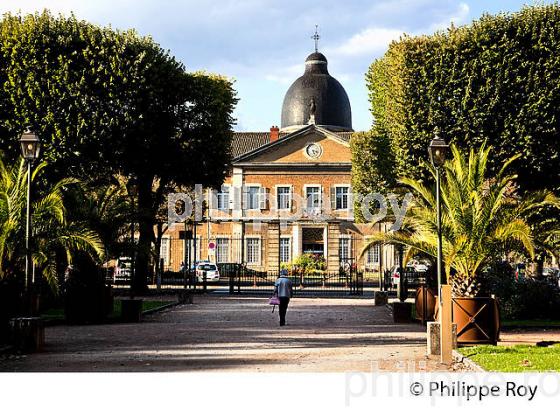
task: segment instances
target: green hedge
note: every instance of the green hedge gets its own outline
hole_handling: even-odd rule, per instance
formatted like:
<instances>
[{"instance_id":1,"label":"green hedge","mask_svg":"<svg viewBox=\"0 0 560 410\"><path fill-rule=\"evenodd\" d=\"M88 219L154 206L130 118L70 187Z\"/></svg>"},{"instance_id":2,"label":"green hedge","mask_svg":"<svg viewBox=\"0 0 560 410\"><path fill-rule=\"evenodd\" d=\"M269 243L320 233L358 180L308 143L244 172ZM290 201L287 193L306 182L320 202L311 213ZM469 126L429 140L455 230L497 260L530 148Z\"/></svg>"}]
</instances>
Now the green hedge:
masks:
<instances>
[{"instance_id":1,"label":"green hedge","mask_svg":"<svg viewBox=\"0 0 560 410\"><path fill-rule=\"evenodd\" d=\"M357 139L353 152L355 171L353 181L355 192L367 192L376 181L392 181L394 177L406 175L422 179L426 178L427 147L437 125L446 140L462 147L478 146L485 140L495 148L491 159L497 165L518 152L523 156L514 163L521 188L544 188L559 189L560 163L560 39L560 8L558 4L525 7L516 14L485 15L468 26L456 27L429 36L405 37L392 43L384 56L373 63L366 76L374 123L371 133ZM380 160L390 159L390 164L381 164L377 161L364 162L363 151L379 150L385 140L389 143L391 153Z\"/></svg>"}]
</instances>

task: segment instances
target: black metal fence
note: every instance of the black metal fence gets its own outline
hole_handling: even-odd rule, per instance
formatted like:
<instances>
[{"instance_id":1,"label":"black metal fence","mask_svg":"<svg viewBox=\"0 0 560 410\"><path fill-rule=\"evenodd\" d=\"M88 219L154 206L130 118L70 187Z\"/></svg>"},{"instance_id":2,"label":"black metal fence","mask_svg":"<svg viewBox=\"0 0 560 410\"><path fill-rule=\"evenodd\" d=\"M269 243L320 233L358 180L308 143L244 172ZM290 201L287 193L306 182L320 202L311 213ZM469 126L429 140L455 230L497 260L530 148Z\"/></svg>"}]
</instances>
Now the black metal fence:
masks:
<instances>
[{"instance_id":1,"label":"black metal fence","mask_svg":"<svg viewBox=\"0 0 560 410\"><path fill-rule=\"evenodd\" d=\"M346 271L342 269L336 273L321 272L307 273L293 271L288 273L288 277L292 282L294 297L301 296L335 297L359 296L363 295L363 275L356 270ZM276 273L263 272L247 269L240 265L235 272L230 272L228 279L228 292L234 294L272 294L274 290L274 284L278 277Z\"/></svg>"},{"instance_id":2,"label":"black metal fence","mask_svg":"<svg viewBox=\"0 0 560 410\"><path fill-rule=\"evenodd\" d=\"M277 272L268 272L251 269L241 264L227 263L218 265L220 276L218 281L210 281L203 277L197 277L193 272L183 271L177 272L165 271L152 282L147 283L150 289L163 290L171 290L190 289L198 291L213 291L217 293L267 295L273 293L275 282L279 276ZM342 268L336 273L321 272L307 273L294 271L288 273L288 278L292 281L294 296L335 297L361 296L364 292L363 272L359 271L353 267L346 269ZM111 284L117 288L126 288L130 286L130 281L122 280Z\"/></svg>"},{"instance_id":3,"label":"black metal fence","mask_svg":"<svg viewBox=\"0 0 560 410\"><path fill-rule=\"evenodd\" d=\"M384 257L370 258L360 254L363 246L363 239L348 235L341 237L338 262L327 267L326 260L324 266L309 273L303 273L291 264L295 259L292 253L296 248L292 242L292 238L282 233L282 245L268 237L248 234L243 238L235 237L197 237L197 240L189 239L171 238L162 246L160 254L160 268L147 279L148 287L152 289L173 291L186 288L201 289L224 294L232 293L241 294L271 294L274 289L274 283L278 277L278 260L282 261L282 267L287 266L296 296L334 296L338 297L372 295L375 290L396 291L396 282L392 276L392 266L395 262L386 256L391 253L389 248ZM219 279L210 281L196 275L194 271L195 261L211 261L217 265L219 272ZM411 292L424 283L426 274L407 269L404 274ZM130 279L124 278L118 279L108 274L106 280L115 287L126 288L130 286ZM299 252L307 252L303 242L298 245ZM325 255L328 249L323 249Z\"/></svg>"}]
</instances>

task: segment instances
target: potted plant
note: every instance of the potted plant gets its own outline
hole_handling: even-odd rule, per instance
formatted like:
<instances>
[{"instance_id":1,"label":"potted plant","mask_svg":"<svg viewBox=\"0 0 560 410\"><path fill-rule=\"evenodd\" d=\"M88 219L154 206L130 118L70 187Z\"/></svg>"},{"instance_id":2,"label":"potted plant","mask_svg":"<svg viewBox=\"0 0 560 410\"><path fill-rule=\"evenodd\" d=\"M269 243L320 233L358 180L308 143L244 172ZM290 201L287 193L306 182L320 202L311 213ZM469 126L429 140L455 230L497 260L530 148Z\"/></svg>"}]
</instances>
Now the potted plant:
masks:
<instances>
[{"instance_id":1,"label":"potted plant","mask_svg":"<svg viewBox=\"0 0 560 410\"><path fill-rule=\"evenodd\" d=\"M84 226L69 220L65 199L70 187L78 185L78 180L67 178L54 183L41 186L35 182L44 172L47 163L40 163L31 174L31 183L39 187L35 190L31 206L31 214L33 219L31 235L31 252L37 281L41 280L49 285L53 293L57 294L60 288L59 281L60 256L65 254L67 263L80 251L98 259L103 253L102 246L97 234ZM0 282L13 281L23 282L25 269L25 240L27 185L27 170L23 161L8 167L0 158L0 244ZM10 318L11 343L27 351L40 350L43 336L42 321L37 315L38 299L37 287L28 284L27 289L20 285L17 289L25 295L25 299L17 309L12 309L12 313L20 316Z\"/></svg>"},{"instance_id":2,"label":"potted plant","mask_svg":"<svg viewBox=\"0 0 560 410\"><path fill-rule=\"evenodd\" d=\"M441 187L442 209L442 254L446 281L452 286L453 302L453 320L457 325L458 343L496 343L499 333L499 311L497 301L484 284L485 267L507 252L517 250L533 255L535 248L532 229L527 221L546 206L560 208L560 202L552 193L542 191L523 197L517 191L514 183L516 176L508 173L508 165L518 157L509 158L495 173L490 173L489 160L490 149L484 145L477 151L471 149L468 155L463 155L456 146L451 146L452 156L443 166ZM392 243L406 246L405 263L417 254L435 259L437 255L437 236L435 188L411 178L401 178L401 184L413 191L414 198L405 215L402 230L377 234L372 237L363 252L371 245L381 243ZM426 165L431 171L435 180L435 170Z\"/></svg>"},{"instance_id":3,"label":"potted plant","mask_svg":"<svg viewBox=\"0 0 560 410\"><path fill-rule=\"evenodd\" d=\"M307 283L317 279L316 277L320 275L320 280L324 280L324 272L327 265L323 256L319 255L304 253L297 257L292 263L291 268L293 274L299 274L300 287L303 288L305 282Z\"/></svg>"}]
</instances>

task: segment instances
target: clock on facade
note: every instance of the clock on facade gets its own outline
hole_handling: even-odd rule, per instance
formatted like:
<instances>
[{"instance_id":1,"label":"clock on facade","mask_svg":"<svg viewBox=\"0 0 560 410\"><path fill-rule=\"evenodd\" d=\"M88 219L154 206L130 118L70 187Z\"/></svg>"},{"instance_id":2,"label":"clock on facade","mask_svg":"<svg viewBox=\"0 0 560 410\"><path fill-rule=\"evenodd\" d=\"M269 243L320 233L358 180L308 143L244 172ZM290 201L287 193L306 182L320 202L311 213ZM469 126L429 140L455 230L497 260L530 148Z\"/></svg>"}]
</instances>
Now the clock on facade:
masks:
<instances>
[{"instance_id":1,"label":"clock on facade","mask_svg":"<svg viewBox=\"0 0 560 410\"><path fill-rule=\"evenodd\" d=\"M322 153L322 148L320 144L316 143L311 143L306 146L305 151L306 155L311 158L315 159L320 157Z\"/></svg>"}]
</instances>

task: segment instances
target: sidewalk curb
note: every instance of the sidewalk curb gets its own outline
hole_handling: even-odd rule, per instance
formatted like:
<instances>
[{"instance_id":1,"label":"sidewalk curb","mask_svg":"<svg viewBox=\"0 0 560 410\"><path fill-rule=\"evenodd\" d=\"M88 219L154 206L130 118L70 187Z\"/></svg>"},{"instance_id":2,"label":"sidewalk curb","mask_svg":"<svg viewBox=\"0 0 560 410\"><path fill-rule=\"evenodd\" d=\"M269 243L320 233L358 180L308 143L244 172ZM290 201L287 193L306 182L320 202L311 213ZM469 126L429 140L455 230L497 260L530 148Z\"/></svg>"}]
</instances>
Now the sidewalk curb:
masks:
<instances>
[{"instance_id":1,"label":"sidewalk curb","mask_svg":"<svg viewBox=\"0 0 560 410\"><path fill-rule=\"evenodd\" d=\"M452 350L453 359L456 361L465 365L468 369L473 371L476 372L487 372L487 370L486 370L476 363L456 350Z\"/></svg>"},{"instance_id":2,"label":"sidewalk curb","mask_svg":"<svg viewBox=\"0 0 560 410\"><path fill-rule=\"evenodd\" d=\"M143 316L146 315L150 315L165 310L169 309L176 306L180 305L181 303L177 301L178 302L172 302L155 308L144 311L140 314Z\"/></svg>"}]
</instances>

